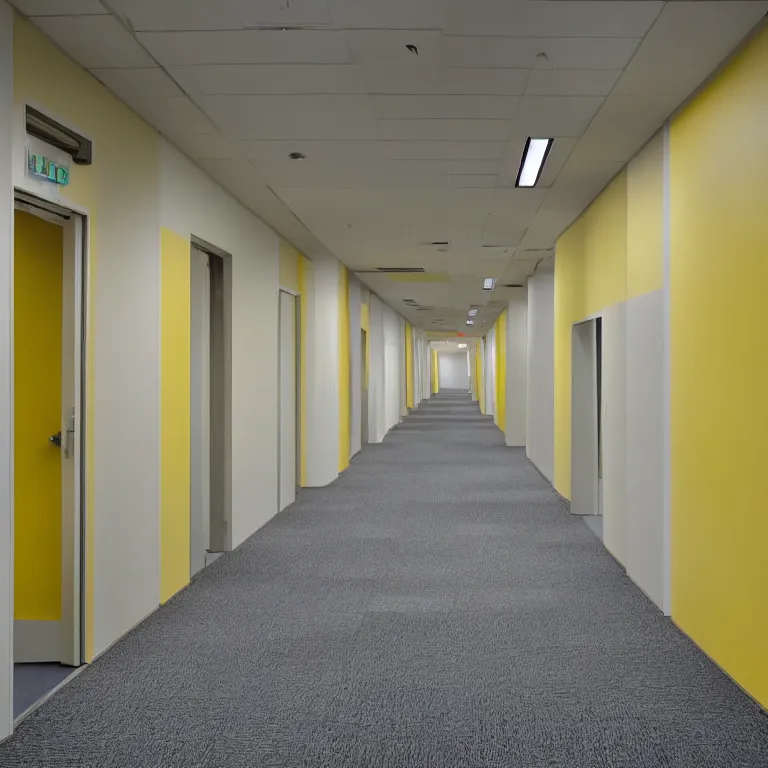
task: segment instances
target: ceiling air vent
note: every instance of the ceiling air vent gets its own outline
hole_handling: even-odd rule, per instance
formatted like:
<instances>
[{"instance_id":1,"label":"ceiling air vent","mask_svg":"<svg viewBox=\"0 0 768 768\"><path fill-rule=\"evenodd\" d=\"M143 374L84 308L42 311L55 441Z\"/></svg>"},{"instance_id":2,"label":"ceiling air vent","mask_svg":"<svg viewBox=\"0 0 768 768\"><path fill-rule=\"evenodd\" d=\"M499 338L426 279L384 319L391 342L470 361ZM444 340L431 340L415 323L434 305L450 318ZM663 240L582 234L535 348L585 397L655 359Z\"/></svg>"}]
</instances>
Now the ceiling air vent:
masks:
<instances>
[{"instance_id":1,"label":"ceiling air vent","mask_svg":"<svg viewBox=\"0 0 768 768\"><path fill-rule=\"evenodd\" d=\"M434 311L434 307L418 307L416 311L422 312L425 311Z\"/></svg>"},{"instance_id":2,"label":"ceiling air vent","mask_svg":"<svg viewBox=\"0 0 768 768\"><path fill-rule=\"evenodd\" d=\"M389 274L399 274L420 273L424 273L425 271L423 267L377 267L375 271L380 273Z\"/></svg>"},{"instance_id":3,"label":"ceiling air vent","mask_svg":"<svg viewBox=\"0 0 768 768\"><path fill-rule=\"evenodd\" d=\"M525 287L521 284L505 284L500 287L507 288L520 288Z\"/></svg>"}]
</instances>

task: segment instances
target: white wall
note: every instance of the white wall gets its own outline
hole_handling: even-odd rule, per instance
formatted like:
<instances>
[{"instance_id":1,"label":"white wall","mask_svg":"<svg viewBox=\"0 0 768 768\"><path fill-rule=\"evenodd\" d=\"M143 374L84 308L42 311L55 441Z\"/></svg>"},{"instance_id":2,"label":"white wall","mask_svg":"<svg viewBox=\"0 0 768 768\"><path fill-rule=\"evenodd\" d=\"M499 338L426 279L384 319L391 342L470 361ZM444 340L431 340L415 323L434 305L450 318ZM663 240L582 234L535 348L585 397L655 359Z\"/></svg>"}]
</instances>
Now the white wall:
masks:
<instances>
[{"instance_id":1,"label":"white wall","mask_svg":"<svg viewBox=\"0 0 768 768\"><path fill-rule=\"evenodd\" d=\"M350 363L350 374L351 382L350 401L351 415L350 428L351 432L350 455L353 456L361 450L361 432L362 372L364 363L361 353L361 297L362 287L360 282L354 275L350 274L349 279L349 303Z\"/></svg>"},{"instance_id":2,"label":"white wall","mask_svg":"<svg viewBox=\"0 0 768 768\"><path fill-rule=\"evenodd\" d=\"M466 350L456 351L440 350L438 353L438 366L440 391L455 389L468 393L470 385L468 373L467 356Z\"/></svg>"},{"instance_id":3,"label":"white wall","mask_svg":"<svg viewBox=\"0 0 768 768\"><path fill-rule=\"evenodd\" d=\"M515 289L515 295L509 300L507 312L506 347L506 397L505 440L507 446L526 446L527 400L527 366L528 362L527 341L527 292L525 288Z\"/></svg>"},{"instance_id":4,"label":"white wall","mask_svg":"<svg viewBox=\"0 0 768 768\"><path fill-rule=\"evenodd\" d=\"M277 418L278 386L277 375L264 375L265 370L278 371L277 333L264 333L265 328L275 328L278 315L279 278L279 238L269 227L247 210L167 142L163 141L161 148L160 204L162 225L187 238L194 235L232 255L232 543L235 547L276 514L278 501Z\"/></svg>"},{"instance_id":5,"label":"white wall","mask_svg":"<svg viewBox=\"0 0 768 768\"><path fill-rule=\"evenodd\" d=\"M665 532L663 506L663 363L664 359L663 292L659 290L627 301L626 310L626 560L627 573L659 607L665 608L664 560Z\"/></svg>"},{"instance_id":6,"label":"white wall","mask_svg":"<svg viewBox=\"0 0 768 768\"><path fill-rule=\"evenodd\" d=\"M603 506L603 541L606 547L620 563L625 564L626 548L626 450L627 446L626 423L626 363L627 357L626 340L626 302L606 307L602 316L602 414Z\"/></svg>"},{"instance_id":7,"label":"white wall","mask_svg":"<svg viewBox=\"0 0 768 768\"><path fill-rule=\"evenodd\" d=\"M13 20L11 9L0 0L0 293L6 300L6 307L0 313L0 740L12 732L13 606L13 539L12 520L13 498L13 437L12 386L12 222L12 145L11 141L13 105Z\"/></svg>"},{"instance_id":8,"label":"white wall","mask_svg":"<svg viewBox=\"0 0 768 768\"><path fill-rule=\"evenodd\" d=\"M527 367L526 448L527 456L550 482L554 482L554 273L537 273L529 279L527 287L528 304L527 311Z\"/></svg>"},{"instance_id":9,"label":"white wall","mask_svg":"<svg viewBox=\"0 0 768 768\"><path fill-rule=\"evenodd\" d=\"M371 292L369 303L369 332L368 336L369 356L369 443L378 443L382 441L387 431L385 424L385 354L383 316L384 305L376 295Z\"/></svg>"},{"instance_id":10,"label":"white wall","mask_svg":"<svg viewBox=\"0 0 768 768\"><path fill-rule=\"evenodd\" d=\"M314 260L314 283L307 321L307 341L314 350L308 360L306 408L307 484L312 487L326 486L338 478L339 452L339 288L339 263L334 259Z\"/></svg>"},{"instance_id":11,"label":"white wall","mask_svg":"<svg viewBox=\"0 0 768 768\"><path fill-rule=\"evenodd\" d=\"M491 328L485 338L484 345L484 367L485 397L485 415L494 415L495 411L494 384L496 372L495 367L495 328Z\"/></svg>"},{"instance_id":12,"label":"white wall","mask_svg":"<svg viewBox=\"0 0 768 768\"><path fill-rule=\"evenodd\" d=\"M384 339L384 365L385 369L384 384L384 397L385 403L384 424L385 432L387 432L399 423L401 416L402 389L404 374L402 363L403 359L403 336L401 318L389 307L384 304L382 316Z\"/></svg>"}]
</instances>

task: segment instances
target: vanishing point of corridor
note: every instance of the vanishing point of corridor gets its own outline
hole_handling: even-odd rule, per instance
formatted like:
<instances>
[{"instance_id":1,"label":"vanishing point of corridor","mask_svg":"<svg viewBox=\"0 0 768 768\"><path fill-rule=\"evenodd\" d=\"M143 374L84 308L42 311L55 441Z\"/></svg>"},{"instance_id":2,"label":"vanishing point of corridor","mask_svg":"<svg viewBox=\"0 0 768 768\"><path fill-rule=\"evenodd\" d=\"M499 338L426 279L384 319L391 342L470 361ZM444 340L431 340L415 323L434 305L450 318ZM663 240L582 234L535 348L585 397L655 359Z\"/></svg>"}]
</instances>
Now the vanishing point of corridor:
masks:
<instances>
[{"instance_id":1,"label":"vanishing point of corridor","mask_svg":"<svg viewBox=\"0 0 768 768\"><path fill-rule=\"evenodd\" d=\"M367 447L333 486L308 491L233 553L222 558L20 725L14 738L0 747L0 767L101 768L350 768L481 767L560 768L756 768L768 765L768 718L643 596L582 522L517 449L504 449L501 434L465 395L442 394L424 403L380 445Z\"/></svg>"}]
</instances>

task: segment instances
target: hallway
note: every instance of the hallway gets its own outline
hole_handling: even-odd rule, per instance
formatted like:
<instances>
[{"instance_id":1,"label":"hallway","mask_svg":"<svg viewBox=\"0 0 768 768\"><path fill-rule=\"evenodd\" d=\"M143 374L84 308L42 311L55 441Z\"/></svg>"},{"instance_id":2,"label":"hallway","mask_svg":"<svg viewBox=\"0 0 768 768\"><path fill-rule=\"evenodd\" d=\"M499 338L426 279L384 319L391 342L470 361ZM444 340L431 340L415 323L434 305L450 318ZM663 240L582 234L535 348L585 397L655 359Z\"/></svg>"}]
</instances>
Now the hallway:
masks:
<instances>
[{"instance_id":1,"label":"hallway","mask_svg":"<svg viewBox=\"0 0 768 768\"><path fill-rule=\"evenodd\" d=\"M518 449L504 449L501 433L462 395L443 394L425 403L379 445L366 447L335 485L301 492L300 500L261 529L235 553L221 559L22 724L0 751L0 766L131 768L381 768L518 766L528 768L658 768L756 768L768 765L768 718L639 593L581 520L570 517L566 506Z\"/></svg>"}]
</instances>

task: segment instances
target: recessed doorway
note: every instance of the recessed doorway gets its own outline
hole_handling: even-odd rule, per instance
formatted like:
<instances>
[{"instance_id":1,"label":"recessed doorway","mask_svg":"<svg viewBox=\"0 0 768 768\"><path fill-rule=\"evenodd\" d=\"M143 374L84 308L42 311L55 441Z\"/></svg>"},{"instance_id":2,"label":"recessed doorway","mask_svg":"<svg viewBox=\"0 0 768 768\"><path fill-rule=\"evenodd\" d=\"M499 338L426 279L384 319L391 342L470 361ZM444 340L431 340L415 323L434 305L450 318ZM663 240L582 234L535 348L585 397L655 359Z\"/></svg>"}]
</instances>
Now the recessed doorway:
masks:
<instances>
[{"instance_id":1,"label":"recessed doorway","mask_svg":"<svg viewBox=\"0 0 768 768\"><path fill-rule=\"evenodd\" d=\"M81 215L25 193L16 192L14 215L13 362L13 430L14 490L13 520L14 648L13 717L19 718L41 703L73 674L84 658L83 603L84 503L84 349L86 276L85 219Z\"/></svg>"},{"instance_id":2,"label":"recessed doorway","mask_svg":"<svg viewBox=\"0 0 768 768\"><path fill-rule=\"evenodd\" d=\"M231 262L230 256L195 238L191 246L190 296L190 452L190 569L192 577L231 547L230 509L231 505Z\"/></svg>"}]
</instances>

